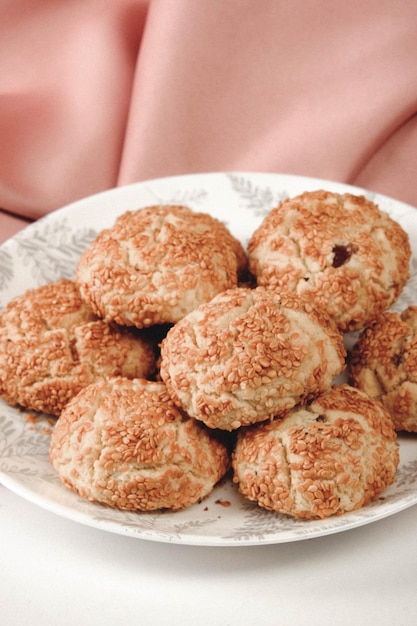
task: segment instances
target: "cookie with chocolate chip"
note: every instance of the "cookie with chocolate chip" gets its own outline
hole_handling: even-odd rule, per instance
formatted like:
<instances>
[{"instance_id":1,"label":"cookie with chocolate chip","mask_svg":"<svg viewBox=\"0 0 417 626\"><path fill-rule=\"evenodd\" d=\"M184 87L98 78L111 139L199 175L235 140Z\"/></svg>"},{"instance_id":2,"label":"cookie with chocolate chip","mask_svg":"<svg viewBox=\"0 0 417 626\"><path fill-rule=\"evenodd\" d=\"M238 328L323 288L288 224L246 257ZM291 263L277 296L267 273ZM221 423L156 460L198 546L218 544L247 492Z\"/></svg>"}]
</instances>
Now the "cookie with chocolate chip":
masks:
<instances>
[{"instance_id":1,"label":"cookie with chocolate chip","mask_svg":"<svg viewBox=\"0 0 417 626\"><path fill-rule=\"evenodd\" d=\"M349 366L349 380L351 384L366 392L369 396L382 402L389 411L396 430L403 430L411 432L417 432L417 306L410 306L401 313L393 312L387 312L380 316L367 328L360 335L352 350Z\"/></svg>"},{"instance_id":2,"label":"cookie with chocolate chip","mask_svg":"<svg viewBox=\"0 0 417 626\"><path fill-rule=\"evenodd\" d=\"M394 481L399 461L399 447L388 411L378 402L373 401L365 393L347 385L335 387L313 400L309 405L291 410L280 419L239 430L232 461L235 482L244 496L264 508L299 519L323 519L358 509L375 499Z\"/></svg>"},{"instance_id":3,"label":"cookie with chocolate chip","mask_svg":"<svg viewBox=\"0 0 417 626\"><path fill-rule=\"evenodd\" d=\"M270 212L253 234L248 245L249 267L258 284L271 288L280 293L295 293L311 299L334 319L340 330L344 332L362 329L397 300L408 278L411 250L407 233L374 203L364 197L347 193L341 194L321 190L307 192L295 197L284 200Z\"/></svg>"}]
</instances>

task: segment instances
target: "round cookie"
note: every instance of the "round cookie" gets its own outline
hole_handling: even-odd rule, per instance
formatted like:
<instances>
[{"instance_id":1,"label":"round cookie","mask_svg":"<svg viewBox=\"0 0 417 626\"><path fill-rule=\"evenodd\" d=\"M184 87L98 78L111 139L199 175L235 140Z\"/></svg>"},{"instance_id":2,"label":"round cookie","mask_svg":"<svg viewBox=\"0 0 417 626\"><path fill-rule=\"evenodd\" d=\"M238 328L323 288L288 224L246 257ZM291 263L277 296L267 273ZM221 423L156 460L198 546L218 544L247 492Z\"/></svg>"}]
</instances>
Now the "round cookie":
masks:
<instances>
[{"instance_id":1,"label":"round cookie","mask_svg":"<svg viewBox=\"0 0 417 626\"><path fill-rule=\"evenodd\" d=\"M100 377L120 375L128 377L147 377L153 373L155 366L155 357L151 344L140 335L139 331L130 331L110 325L95 316L81 298L77 286L73 281L63 279L29 291L11 301L0 314L0 396L13 405L19 405L28 409L58 415L69 400L83 388Z\"/></svg>"},{"instance_id":2,"label":"round cookie","mask_svg":"<svg viewBox=\"0 0 417 626\"><path fill-rule=\"evenodd\" d=\"M410 306L401 313L387 312L383 314L361 333L357 342L353 347L349 367L349 382L356 387L363 390L371 397L381 401L388 410L393 421L395 429L413 432L417 432L417 306Z\"/></svg>"},{"instance_id":3,"label":"round cookie","mask_svg":"<svg viewBox=\"0 0 417 626\"><path fill-rule=\"evenodd\" d=\"M239 241L233 237L222 223L208 214L194 212L187 207L163 205L148 207L125 213L119 217L111 228L102 231L80 259L76 272L76 280L79 285L82 296L95 313L107 321L113 321L123 325L143 327L159 324L176 322L201 303L208 301L218 293L237 284L239 275L246 270L247 257Z\"/></svg>"},{"instance_id":4,"label":"round cookie","mask_svg":"<svg viewBox=\"0 0 417 626\"><path fill-rule=\"evenodd\" d=\"M248 245L249 269L255 276L258 284L272 288L280 293L287 292L294 293L311 298L333 318L341 331L346 332L361 329L395 302L408 279L411 250L407 234L398 223L393 220L375 204L364 197L346 193L340 194L320 190L305 193L285 200L272 210L253 234Z\"/></svg>"},{"instance_id":5,"label":"round cookie","mask_svg":"<svg viewBox=\"0 0 417 626\"><path fill-rule=\"evenodd\" d=\"M173 405L163 383L136 379L115 378L100 381L88 387L69 403L61 415L52 434L50 448L50 459L60 478L66 485L87 499L121 509L147 511L162 509L178 510L189 506L209 494L228 469L230 460L228 450L213 433L197 422L189 418Z\"/></svg>"},{"instance_id":6,"label":"round cookie","mask_svg":"<svg viewBox=\"0 0 417 626\"><path fill-rule=\"evenodd\" d=\"M191 416L211 427L230 431L249 424L272 418L299 403L304 402L330 387L334 377L341 373L345 366L345 352L342 336L328 316L308 301L288 295L279 296L271 291L259 287L255 289L237 288L222 293L193 311L170 329L161 345L160 374L175 402Z\"/></svg>"},{"instance_id":7,"label":"round cookie","mask_svg":"<svg viewBox=\"0 0 417 626\"><path fill-rule=\"evenodd\" d=\"M232 461L235 482L244 496L264 508L301 519L322 519L357 509L376 499L387 486L394 482L399 460L399 448L389 414L381 404L371 400L362 392L346 385L333 388L313 401L310 405L292 410L284 417L265 424L260 424L239 431Z\"/></svg>"}]
</instances>

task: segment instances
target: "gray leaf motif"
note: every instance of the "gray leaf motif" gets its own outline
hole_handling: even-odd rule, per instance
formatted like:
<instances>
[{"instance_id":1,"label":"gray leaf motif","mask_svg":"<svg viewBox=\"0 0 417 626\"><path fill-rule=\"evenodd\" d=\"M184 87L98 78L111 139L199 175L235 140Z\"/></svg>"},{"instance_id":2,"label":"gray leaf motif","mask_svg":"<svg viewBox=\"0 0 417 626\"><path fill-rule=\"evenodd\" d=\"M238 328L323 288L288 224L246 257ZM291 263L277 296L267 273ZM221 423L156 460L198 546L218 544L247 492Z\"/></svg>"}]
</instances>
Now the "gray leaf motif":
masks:
<instances>
[{"instance_id":1,"label":"gray leaf motif","mask_svg":"<svg viewBox=\"0 0 417 626\"><path fill-rule=\"evenodd\" d=\"M0 249L0 290L4 290L11 281L13 277L13 262L12 255L7 251L3 249Z\"/></svg>"},{"instance_id":2,"label":"gray leaf motif","mask_svg":"<svg viewBox=\"0 0 417 626\"><path fill-rule=\"evenodd\" d=\"M30 424L18 415L9 416L6 410L3 414L0 403L0 458L15 457L19 458L28 457L33 455L42 456L48 453L49 445L49 436L47 432L46 426L51 427L48 421L39 419L39 423Z\"/></svg>"},{"instance_id":3,"label":"gray leaf motif","mask_svg":"<svg viewBox=\"0 0 417 626\"><path fill-rule=\"evenodd\" d=\"M180 205L197 204L204 201L207 198L208 194L207 190L201 189L192 189L188 190L177 190L175 194L170 197L170 204Z\"/></svg>"},{"instance_id":4,"label":"gray leaf motif","mask_svg":"<svg viewBox=\"0 0 417 626\"><path fill-rule=\"evenodd\" d=\"M235 527L231 533L223 536L224 539L232 539L243 542L255 539L265 539L270 535L286 529L287 525L292 529L293 520L286 516L280 515L273 511L268 511L260 507L253 503L248 502L243 505L241 509L241 523Z\"/></svg>"},{"instance_id":5,"label":"gray leaf motif","mask_svg":"<svg viewBox=\"0 0 417 626\"><path fill-rule=\"evenodd\" d=\"M44 223L30 233L32 237L16 238L18 253L23 260L24 264L33 266L32 274L38 285L55 281L61 278L72 278L79 258L82 253L97 235L94 229L88 228L74 230L67 225L67 220L65 219L59 222Z\"/></svg>"},{"instance_id":6,"label":"gray leaf motif","mask_svg":"<svg viewBox=\"0 0 417 626\"><path fill-rule=\"evenodd\" d=\"M233 189L244 201L246 207L254 212L255 216L265 216L269 213L271 209L288 196L287 192L283 191L278 192L274 192L268 187L260 187L255 185L250 179L235 174L231 174L228 176L233 188Z\"/></svg>"},{"instance_id":7,"label":"gray leaf motif","mask_svg":"<svg viewBox=\"0 0 417 626\"><path fill-rule=\"evenodd\" d=\"M396 482L397 488L412 487L414 490L417 482L417 460L412 460L405 464L400 467L397 473Z\"/></svg>"},{"instance_id":8,"label":"gray leaf motif","mask_svg":"<svg viewBox=\"0 0 417 626\"><path fill-rule=\"evenodd\" d=\"M155 198L160 205L170 204L171 205L181 205L190 206L204 202L208 196L208 191L202 188L176 189L175 191L171 188L168 192L162 193L162 190L156 191L149 185L148 190Z\"/></svg>"},{"instance_id":9,"label":"gray leaf motif","mask_svg":"<svg viewBox=\"0 0 417 626\"><path fill-rule=\"evenodd\" d=\"M91 518L100 523L106 523L108 522L122 526L127 526L131 529L139 533L144 532L153 532L158 523L159 518L164 514L159 511L155 512L124 511L111 508L105 505L94 502L90 506L94 506L95 513ZM78 503L81 507L85 506L85 500L79 498Z\"/></svg>"}]
</instances>

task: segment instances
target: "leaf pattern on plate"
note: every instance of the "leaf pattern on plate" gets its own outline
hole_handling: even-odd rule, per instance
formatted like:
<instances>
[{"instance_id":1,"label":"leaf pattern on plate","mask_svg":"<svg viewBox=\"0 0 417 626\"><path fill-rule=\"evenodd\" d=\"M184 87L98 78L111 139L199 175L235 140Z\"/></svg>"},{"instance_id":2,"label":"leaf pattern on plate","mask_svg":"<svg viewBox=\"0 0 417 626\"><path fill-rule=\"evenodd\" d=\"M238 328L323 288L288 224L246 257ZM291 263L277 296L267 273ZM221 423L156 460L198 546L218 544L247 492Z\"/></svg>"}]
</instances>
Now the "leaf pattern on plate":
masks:
<instances>
[{"instance_id":1,"label":"leaf pattern on plate","mask_svg":"<svg viewBox=\"0 0 417 626\"><path fill-rule=\"evenodd\" d=\"M1 411L0 416L0 457L2 460L28 458L38 455L42 457L48 453L49 445L49 435L46 431L46 426L50 426L50 422L45 421L43 422L41 417L37 418L40 422L36 423L27 421L23 412L17 411L17 415L11 415L12 408L8 406L6 410ZM0 400L1 406L5 406L4 402Z\"/></svg>"},{"instance_id":2,"label":"leaf pattern on plate","mask_svg":"<svg viewBox=\"0 0 417 626\"><path fill-rule=\"evenodd\" d=\"M402 488L408 486L414 489L416 485L417 469L417 458L400 466L397 473L396 480L396 484L398 488ZM415 443L417 447L417 439Z\"/></svg>"},{"instance_id":3,"label":"leaf pattern on plate","mask_svg":"<svg viewBox=\"0 0 417 626\"><path fill-rule=\"evenodd\" d=\"M184 205L186 206L204 203L208 196L208 191L203 188L193 187L187 188L171 188L167 190L161 189L156 190L154 186L148 184L148 190L155 198L158 204L179 205Z\"/></svg>"},{"instance_id":4,"label":"leaf pattern on plate","mask_svg":"<svg viewBox=\"0 0 417 626\"><path fill-rule=\"evenodd\" d=\"M5 289L11 281L13 277L13 258L11 254L4 248L0 248L0 290Z\"/></svg>"},{"instance_id":5,"label":"leaf pattern on plate","mask_svg":"<svg viewBox=\"0 0 417 626\"><path fill-rule=\"evenodd\" d=\"M32 276L36 285L54 281L57 277L68 278L73 277L78 258L96 236L98 232L90 227L74 231L68 228L66 219L50 223L46 219L42 219L39 228L32 229L32 238L16 237L18 254L22 257L24 264L31 266Z\"/></svg>"},{"instance_id":6,"label":"leaf pattern on plate","mask_svg":"<svg viewBox=\"0 0 417 626\"><path fill-rule=\"evenodd\" d=\"M273 192L271 188L267 187L262 187L255 184L252 179L245 176L230 174L229 178L234 191L238 194L239 198L243 200L245 205L249 210L253 211L255 215L263 217L267 215L271 209L288 196L286 191Z\"/></svg>"}]
</instances>

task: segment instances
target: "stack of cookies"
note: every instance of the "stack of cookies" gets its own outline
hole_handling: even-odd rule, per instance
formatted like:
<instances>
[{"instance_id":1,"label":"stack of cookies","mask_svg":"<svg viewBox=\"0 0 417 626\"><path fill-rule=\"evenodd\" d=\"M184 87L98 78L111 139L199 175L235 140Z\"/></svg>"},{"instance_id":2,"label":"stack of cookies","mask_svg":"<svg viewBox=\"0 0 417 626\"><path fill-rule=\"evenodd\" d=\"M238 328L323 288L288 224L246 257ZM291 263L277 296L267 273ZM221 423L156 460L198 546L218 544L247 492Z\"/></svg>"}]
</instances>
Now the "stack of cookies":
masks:
<instances>
[{"instance_id":1,"label":"stack of cookies","mask_svg":"<svg viewBox=\"0 0 417 626\"><path fill-rule=\"evenodd\" d=\"M371 332L398 298L408 278L411 252L406 232L385 213L364 197L316 190L282 201L251 236L247 252L218 219L180 206L156 206L125 213L94 240L79 261L73 281L59 281L16 298L0 315L0 395L9 403L59 416L51 440L50 459L64 483L82 496L107 505L129 510L182 509L205 497L230 468L242 495L263 507L301 519L320 519L350 511L371 502L394 480L399 458L396 429L409 427L406 417L395 424L390 414L402 401L405 413L416 409L406 392L405 373L397 373L396 398L383 401L386 387L371 356ZM417 309L403 316L402 331L390 333L393 343L401 335L401 357L396 349L397 367L409 372ZM350 385L333 385L347 367L344 335L351 330L363 331L352 361ZM385 376L392 380L393 359L389 365L383 364Z\"/></svg>"}]
</instances>

